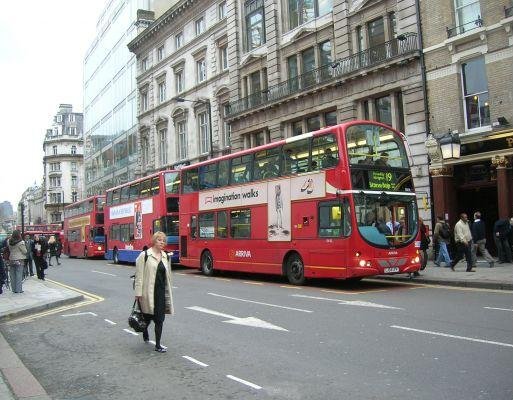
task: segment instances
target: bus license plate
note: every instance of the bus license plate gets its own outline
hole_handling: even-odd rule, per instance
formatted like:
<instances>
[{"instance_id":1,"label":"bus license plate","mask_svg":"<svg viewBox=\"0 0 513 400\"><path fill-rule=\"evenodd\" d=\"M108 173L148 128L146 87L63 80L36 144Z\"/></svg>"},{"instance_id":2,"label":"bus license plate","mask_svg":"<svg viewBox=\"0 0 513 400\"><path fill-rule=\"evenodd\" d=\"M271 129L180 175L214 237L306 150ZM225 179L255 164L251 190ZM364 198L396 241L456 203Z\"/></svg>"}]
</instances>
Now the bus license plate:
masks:
<instances>
[{"instance_id":1,"label":"bus license plate","mask_svg":"<svg viewBox=\"0 0 513 400\"><path fill-rule=\"evenodd\" d=\"M399 267L386 267L388 268L384 268L384 273L392 273L399 272Z\"/></svg>"}]
</instances>

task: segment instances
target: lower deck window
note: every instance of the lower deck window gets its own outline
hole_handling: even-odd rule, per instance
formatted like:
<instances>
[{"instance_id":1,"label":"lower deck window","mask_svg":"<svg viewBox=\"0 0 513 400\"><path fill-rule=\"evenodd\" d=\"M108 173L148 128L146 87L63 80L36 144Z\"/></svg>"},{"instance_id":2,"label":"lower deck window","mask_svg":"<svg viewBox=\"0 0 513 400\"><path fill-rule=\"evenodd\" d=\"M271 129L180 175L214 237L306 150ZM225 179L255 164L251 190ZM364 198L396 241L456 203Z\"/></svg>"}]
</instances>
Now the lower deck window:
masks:
<instances>
[{"instance_id":1,"label":"lower deck window","mask_svg":"<svg viewBox=\"0 0 513 400\"><path fill-rule=\"evenodd\" d=\"M251 234L251 212L248 208L243 210L234 210L230 212L230 233L232 238L250 238Z\"/></svg>"}]
</instances>

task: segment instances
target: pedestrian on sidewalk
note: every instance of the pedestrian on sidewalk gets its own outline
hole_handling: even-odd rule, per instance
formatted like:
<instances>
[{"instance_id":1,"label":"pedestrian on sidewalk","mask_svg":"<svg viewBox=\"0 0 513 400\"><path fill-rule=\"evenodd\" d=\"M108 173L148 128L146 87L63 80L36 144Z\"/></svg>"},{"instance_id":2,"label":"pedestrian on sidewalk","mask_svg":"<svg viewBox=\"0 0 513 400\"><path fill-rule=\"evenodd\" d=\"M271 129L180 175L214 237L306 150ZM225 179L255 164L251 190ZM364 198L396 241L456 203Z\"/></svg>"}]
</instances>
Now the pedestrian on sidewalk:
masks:
<instances>
[{"instance_id":1,"label":"pedestrian on sidewalk","mask_svg":"<svg viewBox=\"0 0 513 400\"><path fill-rule=\"evenodd\" d=\"M25 260L24 271L24 277L30 276L34 276L33 267L33 257L31 249L32 249L32 245L33 241L30 237L30 235L26 234L24 238L25 243L27 248L27 259Z\"/></svg>"},{"instance_id":2,"label":"pedestrian on sidewalk","mask_svg":"<svg viewBox=\"0 0 513 400\"><path fill-rule=\"evenodd\" d=\"M427 225L425 225L423 219L419 217L419 225L421 237L420 238L421 262L421 266L420 270L424 270L427 265L428 257L427 250L431 241L429 237L429 229ZM420 275L417 270L414 274L416 276Z\"/></svg>"},{"instance_id":3,"label":"pedestrian on sidewalk","mask_svg":"<svg viewBox=\"0 0 513 400\"><path fill-rule=\"evenodd\" d=\"M449 225L442 216L437 216L437 222L435 225L433 237L434 237L434 241L438 242L439 249L434 264L440 268L441 262L445 262L446 267L450 267L451 263L450 256L448 250L448 246L450 243L451 238L451 234Z\"/></svg>"},{"instance_id":4,"label":"pedestrian on sidewalk","mask_svg":"<svg viewBox=\"0 0 513 400\"><path fill-rule=\"evenodd\" d=\"M54 235L51 235L48 241L49 259L48 265L52 267L52 257L55 257L57 264L60 265L60 262L58 257L57 256L57 242Z\"/></svg>"},{"instance_id":5,"label":"pedestrian on sidewalk","mask_svg":"<svg viewBox=\"0 0 513 400\"><path fill-rule=\"evenodd\" d=\"M454 237L456 245L456 254L455 258L451 264L451 269L454 271L457 263L465 256L467 265L466 272L473 272L472 267L472 257L471 253L472 241L472 237L468 221L468 217L466 213L461 213L459 221L456 224L454 228Z\"/></svg>"},{"instance_id":6,"label":"pedestrian on sidewalk","mask_svg":"<svg viewBox=\"0 0 513 400\"><path fill-rule=\"evenodd\" d=\"M148 326L153 319L155 326L155 351L161 353L168 351L160 343L165 315L174 313L172 296L171 271L170 259L165 251L163 251L167 239L165 233L158 231L152 237L152 247L140 253L136 260L135 287L135 298L139 303ZM147 327L143 333L143 338L144 342L148 342L150 338Z\"/></svg>"},{"instance_id":7,"label":"pedestrian on sidewalk","mask_svg":"<svg viewBox=\"0 0 513 400\"><path fill-rule=\"evenodd\" d=\"M23 270L27 256L27 250L26 245L22 238L19 230L14 230L8 242L9 250L9 275L13 294L14 293L22 293Z\"/></svg>"},{"instance_id":8,"label":"pedestrian on sidewalk","mask_svg":"<svg viewBox=\"0 0 513 400\"><path fill-rule=\"evenodd\" d=\"M60 259L62 252L63 245L62 247L62 242L59 236L56 239L56 256L58 264L58 265L62 264L60 263Z\"/></svg>"},{"instance_id":9,"label":"pedestrian on sidewalk","mask_svg":"<svg viewBox=\"0 0 513 400\"><path fill-rule=\"evenodd\" d=\"M493 230L495 242L498 252L499 263L512 263L512 252L509 243L508 238L511 233L512 228L509 221L509 218L502 218L504 219L499 219L495 222Z\"/></svg>"},{"instance_id":10,"label":"pedestrian on sidewalk","mask_svg":"<svg viewBox=\"0 0 513 400\"><path fill-rule=\"evenodd\" d=\"M46 260L46 256L48 248L46 241L44 237L36 234L34 237L34 241L32 245L32 251L34 262L36 267L36 271L38 279L45 280L45 273L44 271L47 267Z\"/></svg>"},{"instance_id":11,"label":"pedestrian on sidewalk","mask_svg":"<svg viewBox=\"0 0 513 400\"><path fill-rule=\"evenodd\" d=\"M6 279L6 270L4 261L3 256L3 243L1 244L0 255L0 294L4 293L3 292L3 287L5 283Z\"/></svg>"},{"instance_id":12,"label":"pedestrian on sidewalk","mask_svg":"<svg viewBox=\"0 0 513 400\"><path fill-rule=\"evenodd\" d=\"M481 218L481 214L478 210L474 214L474 221L471 227L471 231L473 243L471 255L472 255L472 266L476 268L477 260L477 252L478 250L489 264L490 269L494 266L494 260L486 248L486 234L485 223Z\"/></svg>"}]
</instances>

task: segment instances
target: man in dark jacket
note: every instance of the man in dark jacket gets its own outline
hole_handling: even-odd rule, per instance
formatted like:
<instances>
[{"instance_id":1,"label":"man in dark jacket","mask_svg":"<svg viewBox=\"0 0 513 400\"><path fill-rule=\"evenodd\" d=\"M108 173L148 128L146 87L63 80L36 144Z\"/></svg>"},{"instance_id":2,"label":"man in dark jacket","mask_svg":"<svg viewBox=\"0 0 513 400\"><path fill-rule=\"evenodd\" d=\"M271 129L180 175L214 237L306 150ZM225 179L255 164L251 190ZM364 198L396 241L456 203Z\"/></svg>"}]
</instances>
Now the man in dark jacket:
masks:
<instances>
[{"instance_id":1,"label":"man in dark jacket","mask_svg":"<svg viewBox=\"0 0 513 400\"><path fill-rule=\"evenodd\" d=\"M498 250L499 263L512 263L512 258L511 247L510 249L508 238L512 229L508 219L506 218L504 219L500 219L495 222L493 231L494 235L495 242Z\"/></svg>"},{"instance_id":2,"label":"man in dark jacket","mask_svg":"<svg viewBox=\"0 0 513 400\"><path fill-rule=\"evenodd\" d=\"M45 238L43 236L35 235L34 240L32 244L32 253L35 265L36 265L36 270L38 279L45 280L45 275L44 271L47 267L46 259L46 255L48 248Z\"/></svg>"},{"instance_id":3,"label":"man in dark jacket","mask_svg":"<svg viewBox=\"0 0 513 400\"><path fill-rule=\"evenodd\" d=\"M494 260L486 248L486 236L485 223L481 218L481 214L478 210L474 214L474 221L471 227L471 232L472 236L473 244L471 251L472 257L472 266L475 267L477 262L477 250L481 251L480 252L488 263L491 269L494 265Z\"/></svg>"}]
</instances>

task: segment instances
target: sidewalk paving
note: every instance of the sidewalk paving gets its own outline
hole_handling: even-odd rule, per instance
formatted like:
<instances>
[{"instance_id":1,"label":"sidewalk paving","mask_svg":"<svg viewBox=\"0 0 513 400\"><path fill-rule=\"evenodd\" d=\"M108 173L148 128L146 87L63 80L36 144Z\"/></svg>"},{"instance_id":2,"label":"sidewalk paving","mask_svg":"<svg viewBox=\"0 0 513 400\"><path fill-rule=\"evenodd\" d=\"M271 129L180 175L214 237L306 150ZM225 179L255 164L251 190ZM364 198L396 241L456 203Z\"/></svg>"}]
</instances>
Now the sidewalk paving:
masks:
<instances>
[{"instance_id":1,"label":"sidewalk paving","mask_svg":"<svg viewBox=\"0 0 513 400\"><path fill-rule=\"evenodd\" d=\"M435 266L430 260L425 270L420 272L420 276L411 279L407 274L389 275L383 275L376 277L377 279L445 285L506 290L513 290L513 264L496 264L493 268L488 268L488 263L478 258L476 272L465 272L466 264L461 261L456 267L456 272L448 268ZM23 285L24 294L15 294L5 290L0 296L0 324L7 322L12 319L73 303L78 302L85 298L82 294L50 281L42 281L32 277L25 281ZM0 333L0 399L5 400L25 399L38 400L50 400L50 398L28 369L24 365Z\"/></svg>"},{"instance_id":2,"label":"sidewalk paving","mask_svg":"<svg viewBox=\"0 0 513 400\"><path fill-rule=\"evenodd\" d=\"M48 281L41 281L32 276L23 283L23 293L16 294L4 289L4 293L0 295L0 324L16 318L77 302L83 300L84 296L79 293ZM44 389L25 366L7 342L0 332L0 399L5 400L25 399L36 400L51 400Z\"/></svg>"},{"instance_id":3,"label":"sidewalk paving","mask_svg":"<svg viewBox=\"0 0 513 400\"><path fill-rule=\"evenodd\" d=\"M443 262L441 267L436 267L432 261L428 261L426 269L420 272L420 276L411 278L407 274L389 275L382 275L375 278L386 280L395 281L413 281L419 283L435 284L453 286L491 289L506 290L513 290L513 264L508 263L500 264L496 261L493 268L489 268L489 263L482 259L478 258L476 272L466 272L466 263L463 261L457 264L454 271L447 267L445 267Z\"/></svg>"}]
</instances>

